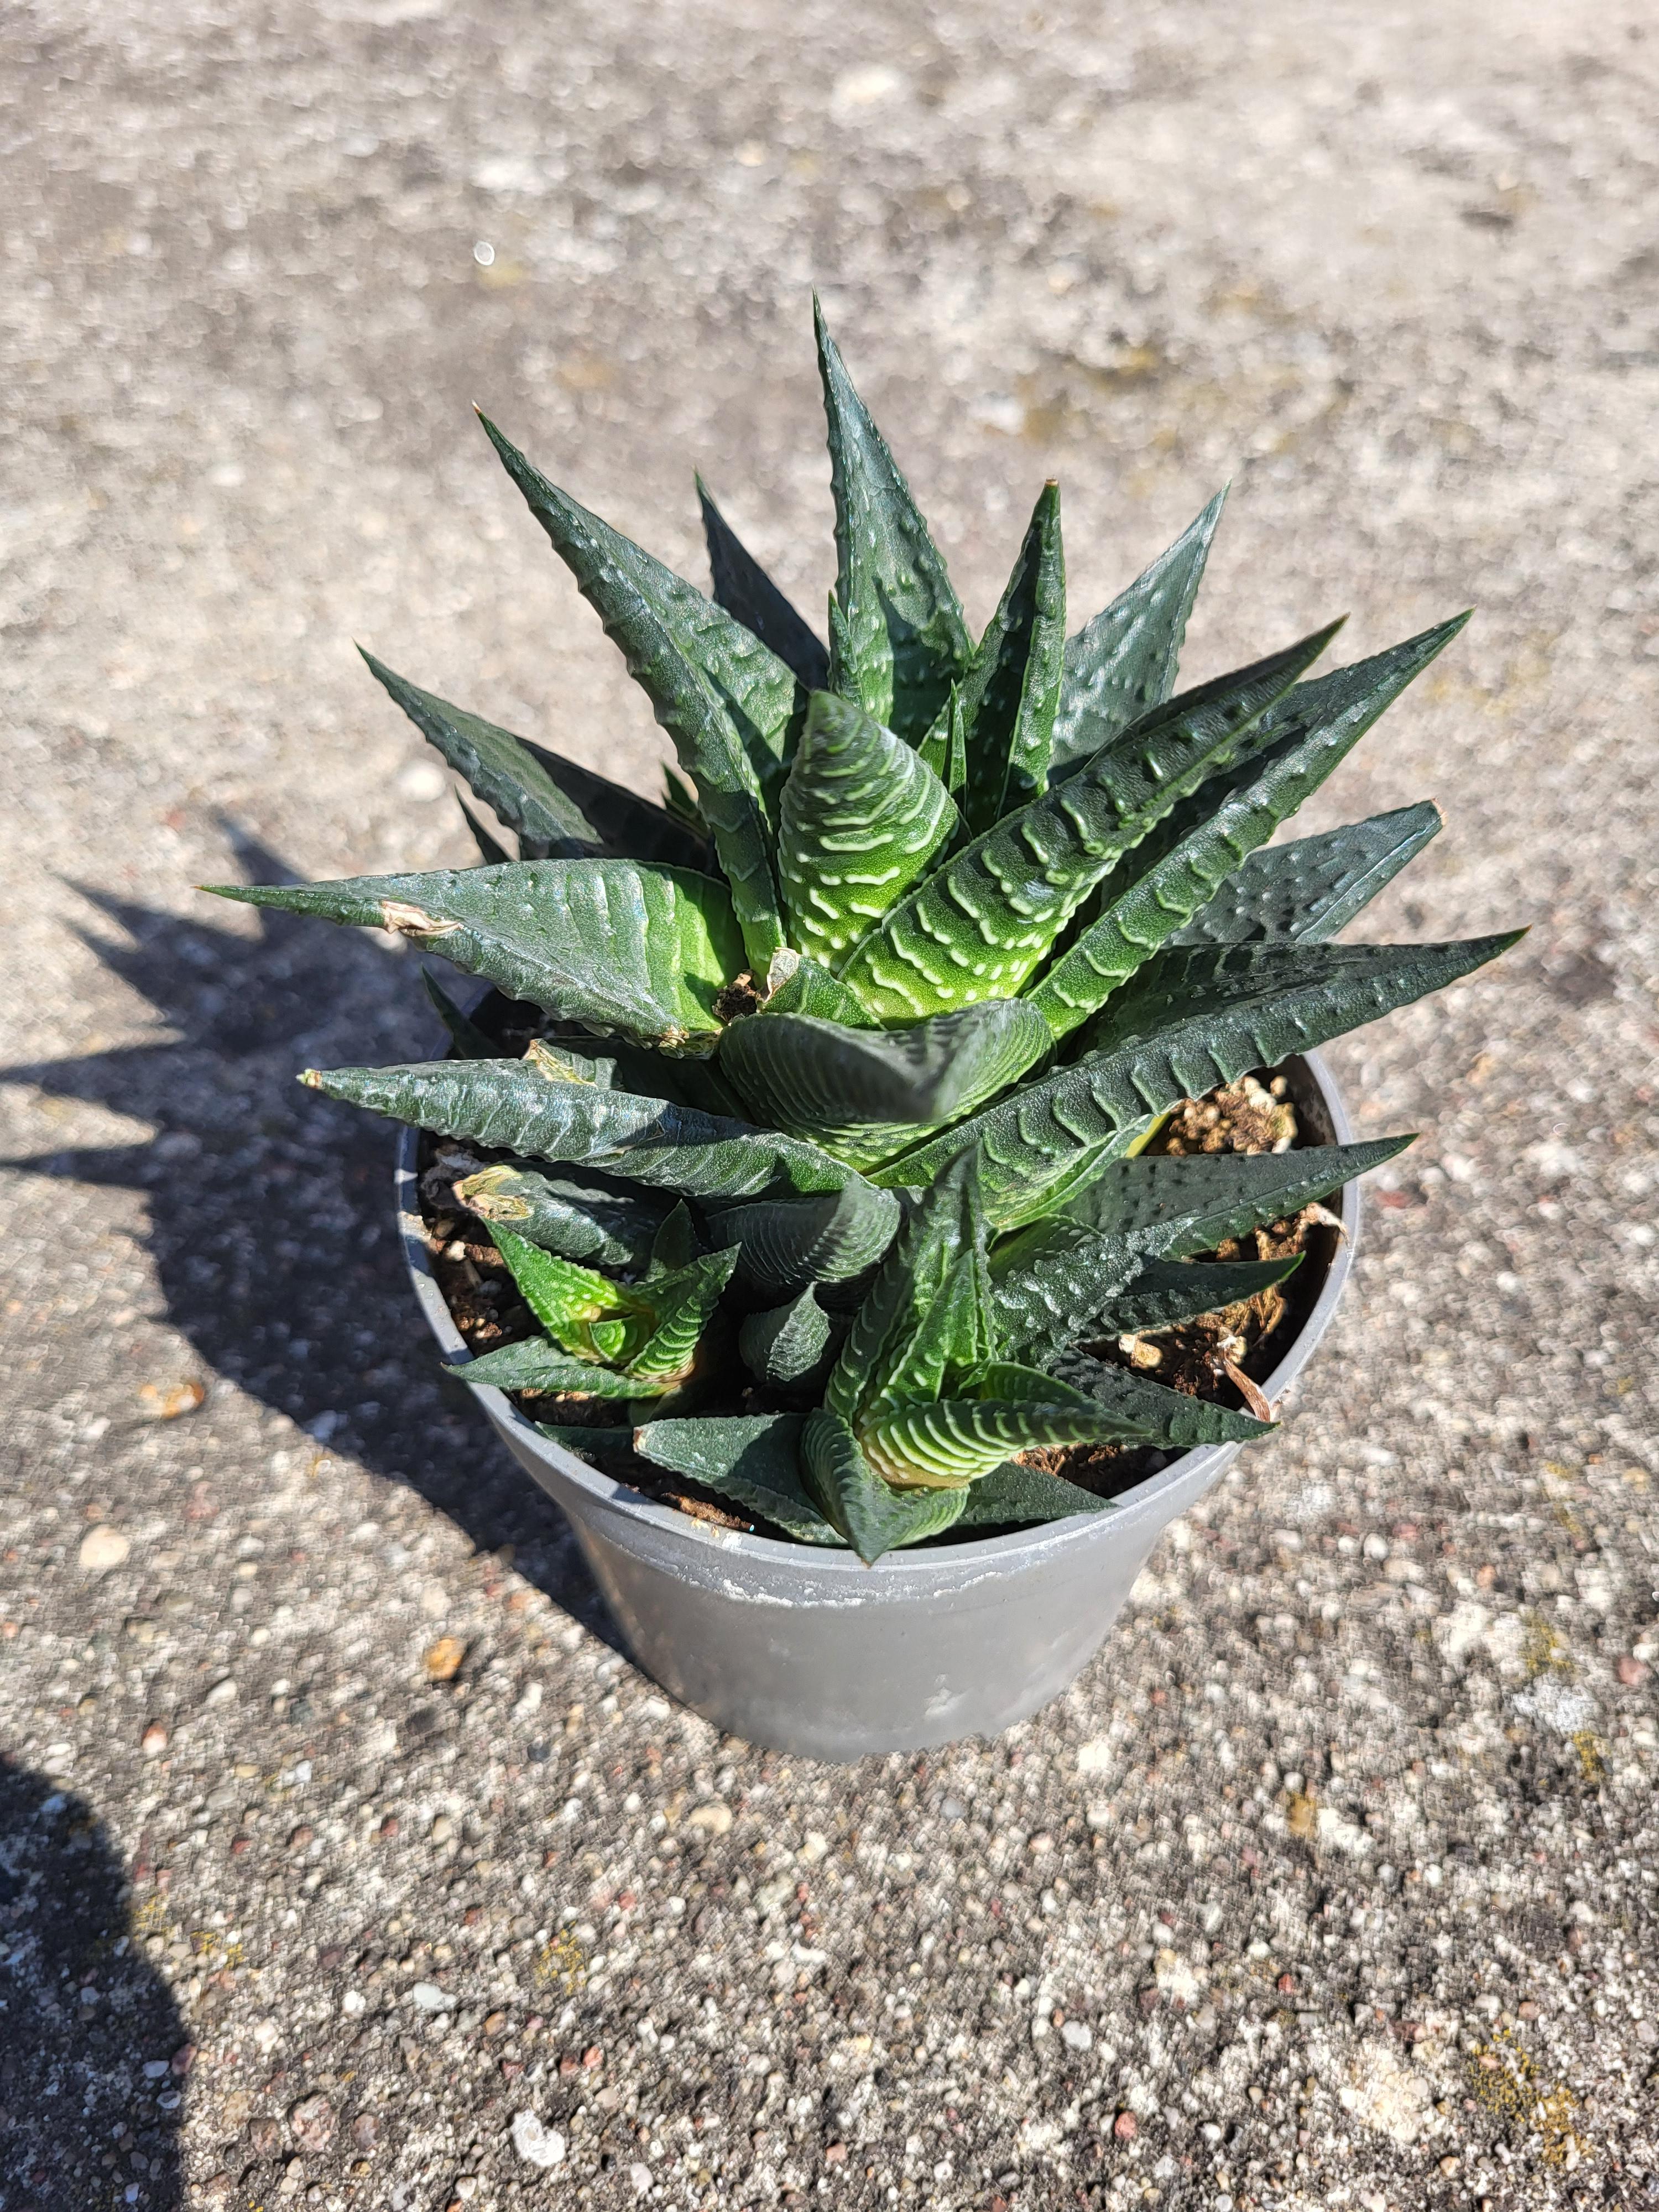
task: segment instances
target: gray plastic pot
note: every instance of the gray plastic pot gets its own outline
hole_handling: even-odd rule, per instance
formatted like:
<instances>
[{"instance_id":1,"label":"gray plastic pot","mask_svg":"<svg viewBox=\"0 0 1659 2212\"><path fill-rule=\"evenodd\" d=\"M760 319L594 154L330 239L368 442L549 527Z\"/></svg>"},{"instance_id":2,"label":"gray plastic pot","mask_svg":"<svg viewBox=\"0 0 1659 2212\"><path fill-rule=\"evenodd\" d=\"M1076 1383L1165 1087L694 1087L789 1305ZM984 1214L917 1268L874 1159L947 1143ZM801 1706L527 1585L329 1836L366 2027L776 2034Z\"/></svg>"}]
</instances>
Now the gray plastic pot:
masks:
<instances>
[{"instance_id":1,"label":"gray plastic pot","mask_svg":"<svg viewBox=\"0 0 1659 2212\"><path fill-rule=\"evenodd\" d=\"M515 1459L566 1512L588 1565L639 1665L674 1697L719 1728L752 1743L839 1762L995 1735L1036 1712L1071 1683L1103 1642L1160 1534L1218 1480L1241 1447L1195 1449L1120 1496L1115 1510L994 1538L892 1553L867 1568L854 1555L722 1529L652 1501L546 1440L499 1389L473 1385L477 1401ZM416 1191L417 1133L404 1131L397 1151L396 1193L407 1261L420 1306L445 1355L455 1362L469 1357L429 1267ZM1263 1389L1275 1405L1285 1397L1329 1324L1351 1266L1360 1216L1358 1187L1348 1185L1340 1203L1345 1236L1323 1256L1324 1279L1305 1322ZM1285 1066L1304 1127L1322 1142L1348 1141L1350 1130L1333 1081L1316 1054Z\"/></svg>"}]
</instances>

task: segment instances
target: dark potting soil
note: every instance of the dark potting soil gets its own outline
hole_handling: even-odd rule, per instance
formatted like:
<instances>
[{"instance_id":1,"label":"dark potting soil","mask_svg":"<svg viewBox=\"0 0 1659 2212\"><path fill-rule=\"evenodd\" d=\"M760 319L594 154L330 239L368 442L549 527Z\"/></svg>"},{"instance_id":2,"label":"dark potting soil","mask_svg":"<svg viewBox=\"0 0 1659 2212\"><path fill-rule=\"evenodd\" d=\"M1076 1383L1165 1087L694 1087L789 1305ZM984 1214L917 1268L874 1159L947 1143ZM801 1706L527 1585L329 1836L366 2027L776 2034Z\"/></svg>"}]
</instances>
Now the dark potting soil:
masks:
<instances>
[{"instance_id":1,"label":"dark potting soil","mask_svg":"<svg viewBox=\"0 0 1659 2212\"><path fill-rule=\"evenodd\" d=\"M1304 1263L1285 1282L1233 1307L1168 1329L1087 1343L1085 1349L1190 1395L1269 1419L1273 1413L1260 1386L1284 1355L1318 1295L1341 1230L1334 1212L1316 1204L1203 1256L1227 1260L1279 1258L1304 1254ZM499 1156L426 1135L419 1153L422 1207L433 1272L459 1333L475 1356L536 1334L537 1325L482 1223L454 1205L453 1183ZM1164 1154L1283 1151L1317 1139L1304 1135L1284 1075L1264 1071L1174 1109L1147 1151ZM617 1401L574 1394L514 1393L515 1403L532 1422L606 1432L584 1458L654 1500L732 1530L775 1534L769 1526L734 1512L726 1502L632 1454L617 1431ZM1179 1454L1140 1447L1084 1446L1021 1455L1025 1462L1057 1474L1099 1496L1114 1497L1159 1471ZM757 1385L726 1404L699 1404L700 1414L750 1414L794 1408L799 1401ZM532 1009L505 1007L490 1025L502 1043L519 1051L540 1030ZM981 1540L996 1530L977 1528L959 1537L949 1532L935 1542Z\"/></svg>"}]
</instances>

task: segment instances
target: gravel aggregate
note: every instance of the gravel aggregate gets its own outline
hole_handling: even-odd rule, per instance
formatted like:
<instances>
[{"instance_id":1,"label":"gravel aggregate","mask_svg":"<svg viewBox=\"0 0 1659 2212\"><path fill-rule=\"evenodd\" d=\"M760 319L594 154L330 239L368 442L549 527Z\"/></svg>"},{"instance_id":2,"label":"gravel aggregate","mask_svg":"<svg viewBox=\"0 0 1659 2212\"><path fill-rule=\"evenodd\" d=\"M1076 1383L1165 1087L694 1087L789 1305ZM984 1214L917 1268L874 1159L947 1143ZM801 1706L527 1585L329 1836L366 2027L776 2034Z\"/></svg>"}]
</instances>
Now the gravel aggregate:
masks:
<instances>
[{"instance_id":1,"label":"gravel aggregate","mask_svg":"<svg viewBox=\"0 0 1659 2212\"><path fill-rule=\"evenodd\" d=\"M1636 0L1082 7L525 0L24 0L0 17L7 940L0 1454L0 2209L824 2206L1395 2212L1659 2203L1655 1310L1659 657L1659 27ZM814 282L982 623L1043 477L1062 477L1075 610L1092 612L1233 479L1186 666L1200 678L1353 608L1344 653L1366 653L1473 601L1480 618L1307 812L1312 827L1435 796L1449 828L1365 918L1365 933L1427 938L1534 923L1502 965L1335 1050L1360 1133L1425 1133L1376 1188L1351 1294L1291 1420L1168 1534L1097 1659L1054 1707L1000 1741L831 1770L724 1741L631 1668L564 1532L421 1341L392 1228L388 1131L296 1089L299 1066L413 1056L429 1042L415 966L391 940L215 905L196 882L460 864L470 850L447 780L355 660L356 638L422 683L643 785L661 753L648 716L469 419L474 398L576 494L699 579L692 465L800 605L821 609L832 562L807 297Z\"/></svg>"}]
</instances>

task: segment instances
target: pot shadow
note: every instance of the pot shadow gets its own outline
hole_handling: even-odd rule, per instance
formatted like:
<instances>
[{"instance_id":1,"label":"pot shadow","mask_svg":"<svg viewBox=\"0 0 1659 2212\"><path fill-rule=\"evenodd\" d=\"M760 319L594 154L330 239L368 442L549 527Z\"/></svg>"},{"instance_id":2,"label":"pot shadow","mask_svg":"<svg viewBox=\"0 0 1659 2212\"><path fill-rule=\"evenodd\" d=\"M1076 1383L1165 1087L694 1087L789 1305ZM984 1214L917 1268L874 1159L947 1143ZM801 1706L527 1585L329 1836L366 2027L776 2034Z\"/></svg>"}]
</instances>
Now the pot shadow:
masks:
<instances>
[{"instance_id":1,"label":"pot shadow","mask_svg":"<svg viewBox=\"0 0 1659 2212\"><path fill-rule=\"evenodd\" d=\"M0 1757L0 1939L7 1960L0 1973L0 2202L53 2212L131 2203L149 2212L171 2212L183 2203L178 2135L189 2037L183 2020L129 1918L125 1871L106 1834L81 1800L29 1770Z\"/></svg>"},{"instance_id":2,"label":"pot shadow","mask_svg":"<svg viewBox=\"0 0 1659 2212\"><path fill-rule=\"evenodd\" d=\"M391 1062L430 1057L435 1043L415 962L364 931L331 929L304 916L237 907L238 928L159 912L92 886L75 886L120 937L99 930L79 933L112 973L147 1000L171 1034L155 1042L0 1069L0 1081L33 1085L49 1097L91 1103L153 1125L155 1134L136 1143L55 1152L0 1165L142 1194L149 1213L147 1244L169 1321L216 1373L384 1479L407 1484L459 1525L480 1551L511 1546L515 1565L571 1617L618 1650L626 1650L558 1510L507 1458L465 1387L445 1375L412 1298L392 1213L390 1125L301 1090L294 1080L301 1066ZM252 884L297 881L277 855L224 823L242 878Z\"/></svg>"}]
</instances>

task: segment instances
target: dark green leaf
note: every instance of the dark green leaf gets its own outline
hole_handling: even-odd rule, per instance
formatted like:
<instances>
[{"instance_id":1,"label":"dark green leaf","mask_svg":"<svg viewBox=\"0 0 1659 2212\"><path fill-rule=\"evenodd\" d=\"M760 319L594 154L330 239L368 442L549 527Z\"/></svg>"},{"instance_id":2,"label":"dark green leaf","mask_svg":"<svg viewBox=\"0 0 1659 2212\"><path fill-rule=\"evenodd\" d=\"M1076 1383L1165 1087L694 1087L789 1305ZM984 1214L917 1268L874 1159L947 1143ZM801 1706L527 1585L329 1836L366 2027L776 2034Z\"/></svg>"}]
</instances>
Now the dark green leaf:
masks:
<instances>
[{"instance_id":1,"label":"dark green leaf","mask_svg":"<svg viewBox=\"0 0 1659 2212\"><path fill-rule=\"evenodd\" d=\"M1038 796L1045 787L1065 648L1066 588L1058 486L1050 481L1040 496L1008 586L955 696L961 711L966 746L965 812L970 834L982 835L1008 811Z\"/></svg>"},{"instance_id":2,"label":"dark green leaf","mask_svg":"<svg viewBox=\"0 0 1659 2212\"><path fill-rule=\"evenodd\" d=\"M835 1413L820 1407L805 1416L800 1442L800 1464L805 1488L822 1511L868 1565L895 1547L913 1544L947 1529L961 1516L969 1492L966 1484L950 1489L896 1490L871 1471L848 1424Z\"/></svg>"},{"instance_id":3,"label":"dark green leaf","mask_svg":"<svg viewBox=\"0 0 1659 2212\"><path fill-rule=\"evenodd\" d=\"M559 1425L536 1423L539 1434L586 1462L608 1467L633 1459L633 1427L629 1425Z\"/></svg>"},{"instance_id":4,"label":"dark green leaf","mask_svg":"<svg viewBox=\"0 0 1659 2212\"><path fill-rule=\"evenodd\" d=\"M429 969L422 969L424 990L449 1033L455 1056L470 1060L503 1057L502 1048L483 1033L463 1010L445 992Z\"/></svg>"},{"instance_id":5,"label":"dark green leaf","mask_svg":"<svg viewBox=\"0 0 1659 2212\"><path fill-rule=\"evenodd\" d=\"M1286 1215L1395 1157L1413 1139L1407 1137L1357 1145L1303 1148L1278 1153L1141 1158L1106 1164L1061 1209L1000 1246L991 1264L1000 1322L1012 1347L1048 1354L1078 1339L1102 1333L1148 1261L1180 1261ZM1130 1325L1113 1318L1110 1326L1121 1331Z\"/></svg>"},{"instance_id":6,"label":"dark green leaf","mask_svg":"<svg viewBox=\"0 0 1659 2212\"><path fill-rule=\"evenodd\" d=\"M607 1366L628 1366L651 1333L653 1309L640 1293L596 1272L562 1259L498 1224L494 1232L495 1244L521 1296L541 1327L557 1346L578 1359Z\"/></svg>"},{"instance_id":7,"label":"dark green leaf","mask_svg":"<svg viewBox=\"0 0 1659 2212\"><path fill-rule=\"evenodd\" d=\"M1322 648L1333 631L1326 629L1270 659L1188 694L1146 717L1064 784L1004 819L946 862L905 897L845 963L842 978L880 1020L909 1021L975 1000L1015 994L1046 957L1069 917L1111 866L1201 779L1213 763L1228 755Z\"/></svg>"},{"instance_id":8,"label":"dark green leaf","mask_svg":"<svg viewBox=\"0 0 1659 2212\"><path fill-rule=\"evenodd\" d=\"M470 1384L486 1385L510 1391L522 1390L589 1396L617 1401L634 1401L653 1395L649 1384L610 1367L594 1364L560 1351L543 1338L504 1346L467 1363L453 1365L447 1371Z\"/></svg>"},{"instance_id":9,"label":"dark green leaf","mask_svg":"<svg viewBox=\"0 0 1659 2212\"><path fill-rule=\"evenodd\" d=\"M762 1010L769 1013L795 1013L807 1015L853 1028L872 1028L877 1025L860 1004L827 968L787 948L775 956L769 975L769 990Z\"/></svg>"},{"instance_id":10,"label":"dark green leaf","mask_svg":"<svg viewBox=\"0 0 1659 2212\"><path fill-rule=\"evenodd\" d=\"M647 1269L648 1276L653 1278L689 1267L698 1255L698 1238L690 1208L683 1199L672 1208L653 1237Z\"/></svg>"},{"instance_id":11,"label":"dark green leaf","mask_svg":"<svg viewBox=\"0 0 1659 2212\"><path fill-rule=\"evenodd\" d=\"M985 1221L975 1158L968 1152L951 1164L910 1214L856 1314L826 1390L826 1403L860 1433L871 1415L939 1393L954 1378L975 1372L996 1358L995 1324L990 1294Z\"/></svg>"},{"instance_id":12,"label":"dark green leaf","mask_svg":"<svg viewBox=\"0 0 1659 2212\"><path fill-rule=\"evenodd\" d=\"M457 804L479 853L481 864L486 866L496 866L508 863L514 857L495 838L473 810L457 793Z\"/></svg>"},{"instance_id":13,"label":"dark green leaf","mask_svg":"<svg viewBox=\"0 0 1659 2212\"><path fill-rule=\"evenodd\" d=\"M1103 745L1173 695L1179 652L1225 495L1224 490L1210 503L1180 539L1121 596L1066 643L1062 687L1053 738L1052 771L1055 780L1072 773Z\"/></svg>"},{"instance_id":14,"label":"dark green leaf","mask_svg":"<svg viewBox=\"0 0 1659 2212\"><path fill-rule=\"evenodd\" d=\"M780 1386L799 1382L820 1365L830 1349L833 1330L831 1322L810 1288L787 1304L749 1316L741 1324L738 1335L739 1353L751 1373L763 1384Z\"/></svg>"},{"instance_id":15,"label":"dark green leaf","mask_svg":"<svg viewBox=\"0 0 1659 2212\"><path fill-rule=\"evenodd\" d=\"M1143 1433L1118 1410L1051 1382L1051 1403L1025 1397L1008 1402L946 1398L910 1404L860 1420L855 1432L865 1459L875 1475L902 1488L915 1486L947 1490L984 1476L1018 1451L1121 1441Z\"/></svg>"},{"instance_id":16,"label":"dark green leaf","mask_svg":"<svg viewBox=\"0 0 1659 2212\"><path fill-rule=\"evenodd\" d=\"M742 544L714 501L699 475L696 483L705 532L714 601L769 647L808 692L823 690L829 684L829 656L823 644L775 582Z\"/></svg>"},{"instance_id":17,"label":"dark green leaf","mask_svg":"<svg viewBox=\"0 0 1659 2212\"><path fill-rule=\"evenodd\" d=\"M881 1259L891 1243L900 1221L900 1206L894 1194L854 1177L840 1191L732 1207L720 1212L711 1219L710 1235L720 1243L738 1246L743 1281L759 1295L771 1298L790 1297L811 1284L855 1282Z\"/></svg>"},{"instance_id":18,"label":"dark green leaf","mask_svg":"<svg viewBox=\"0 0 1659 2212\"><path fill-rule=\"evenodd\" d=\"M1459 979L1497 956L1525 933L1514 932L1457 944L1418 946L1261 946L1167 949L1154 957L1098 1018L1098 1045L1086 1058L1030 1082L956 1127L878 1169L873 1179L894 1188L927 1183L966 1146L980 1146L988 1211L995 1225L1010 1228L1048 1212L1105 1160L1127 1152L1152 1115L1332 1038Z\"/></svg>"},{"instance_id":19,"label":"dark green leaf","mask_svg":"<svg viewBox=\"0 0 1659 2212\"><path fill-rule=\"evenodd\" d=\"M625 1179L710 1201L863 1189L872 1209L890 1220L897 1211L890 1193L876 1194L850 1167L805 1142L653 1098L554 1079L524 1060L475 1063L439 1062L388 1067L303 1072L301 1083L326 1095L442 1133L544 1160L584 1164Z\"/></svg>"},{"instance_id":20,"label":"dark green leaf","mask_svg":"<svg viewBox=\"0 0 1659 2212\"><path fill-rule=\"evenodd\" d=\"M908 744L918 744L971 655L971 644L954 589L908 486L854 388L815 301L819 357L829 433L838 559L836 596L840 636L831 640L835 686Z\"/></svg>"},{"instance_id":21,"label":"dark green leaf","mask_svg":"<svg viewBox=\"0 0 1659 2212\"><path fill-rule=\"evenodd\" d=\"M643 1346L627 1356L628 1372L648 1391L669 1388L689 1376L700 1339L736 1267L738 1254L730 1249L712 1252L672 1273L651 1278L641 1288L655 1324Z\"/></svg>"},{"instance_id":22,"label":"dark green leaf","mask_svg":"<svg viewBox=\"0 0 1659 2212\"><path fill-rule=\"evenodd\" d=\"M1102 1309L1099 1323L1101 1335L1156 1332L1202 1315L1218 1312L1247 1301L1281 1282L1300 1266L1301 1254L1285 1259L1261 1262L1149 1261Z\"/></svg>"},{"instance_id":23,"label":"dark green leaf","mask_svg":"<svg viewBox=\"0 0 1659 2212\"><path fill-rule=\"evenodd\" d=\"M945 787L919 755L851 702L820 691L813 696L782 797L777 866L793 947L830 968L892 906L954 835L960 817Z\"/></svg>"},{"instance_id":24,"label":"dark green leaf","mask_svg":"<svg viewBox=\"0 0 1659 2212\"><path fill-rule=\"evenodd\" d=\"M480 417L507 468L647 694L692 780L720 860L753 971L761 974L784 937L770 862L770 841L800 698L794 677L759 640L689 584L550 483L486 418Z\"/></svg>"},{"instance_id":25,"label":"dark green leaf","mask_svg":"<svg viewBox=\"0 0 1659 2212\"><path fill-rule=\"evenodd\" d=\"M635 1431L635 1445L641 1456L719 1494L786 1531L799 1541L838 1547L843 1540L815 1506L801 1480L799 1450L803 1417L796 1413L775 1413L763 1416L653 1420Z\"/></svg>"},{"instance_id":26,"label":"dark green leaf","mask_svg":"<svg viewBox=\"0 0 1659 2212\"><path fill-rule=\"evenodd\" d=\"M653 1240L666 1212L663 1202L647 1192L623 1190L598 1178L552 1177L504 1164L488 1167L455 1184L456 1200L493 1228L499 1224L568 1259L599 1267L641 1271L648 1262Z\"/></svg>"},{"instance_id":27,"label":"dark green leaf","mask_svg":"<svg viewBox=\"0 0 1659 2212\"><path fill-rule=\"evenodd\" d=\"M1248 1443L1271 1433L1271 1425L1154 1382L1139 1374L1079 1352L1067 1352L1051 1363L1056 1376L1094 1398L1106 1414L1121 1424L1121 1437L1184 1449L1230 1442Z\"/></svg>"},{"instance_id":28,"label":"dark green leaf","mask_svg":"<svg viewBox=\"0 0 1659 2212\"><path fill-rule=\"evenodd\" d=\"M1030 995L1059 1038L1093 1012L1154 951L1210 902L1221 884L1324 781L1385 709L1465 624L1462 616L1403 644L1297 690L1291 699L1303 698L1295 728L1256 760L1254 772L1215 803L1203 787L1181 811L1182 818L1201 813L1169 849L1130 853L1103 888L1103 909Z\"/></svg>"},{"instance_id":29,"label":"dark green leaf","mask_svg":"<svg viewBox=\"0 0 1659 2212\"><path fill-rule=\"evenodd\" d=\"M971 1483L957 1527L1018 1526L1051 1522L1080 1514L1095 1514L1113 1510L1114 1501L1058 1476L1012 1462Z\"/></svg>"},{"instance_id":30,"label":"dark green leaf","mask_svg":"<svg viewBox=\"0 0 1659 2212\"><path fill-rule=\"evenodd\" d=\"M517 863L500 867L356 878L310 885L213 887L223 896L346 923L392 929L441 954L464 972L483 975L507 993L569 1020L653 1045L708 1049L720 1033L714 1000L741 969L742 947L724 887L714 878L622 860L582 860Z\"/></svg>"},{"instance_id":31,"label":"dark green leaf","mask_svg":"<svg viewBox=\"0 0 1659 2212\"><path fill-rule=\"evenodd\" d=\"M553 781L527 746L512 733L411 684L360 647L361 657L390 696L498 818L520 835L526 857L575 857L596 853L605 842L592 823Z\"/></svg>"},{"instance_id":32,"label":"dark green leaf","mask_svg":"<svg viewBox=\"0 0 1659 2212\"><path fill-rule=\"evenodd\" d=\"M532 755L555 785L579 808L599 833L606 848L617 856L705 873L712 872L707 826L698 819L680 820L666 809L531 740L522 740L526 750Z\"/></svg>"},{"instance_id":33,"label":"dark green leaf","mask_svg":"<svg viewBox=\"0 0 1659 2212\"><path fill-rule=\"evenodd\" d=\"M945 1121L999 1093L1032 1065L1051 1042L1046 1025L1034 1010L1019 1000L988 1000L956 1013L885 1031L848 1028L805 1015L764 1013L733 1024L721 1035L718 1066L760 1121L824 1143L857 1163L881 1158L914 1138L916 1126Z\"/></svg>"},{"instance_id":34,"label":"dark green leaf","mask_svg":"<svg viewBox=\"0 0 1659 2212\"><path fill-rule=\"evenodd\" d=\"M1433 802L1424 803L1257 853L1224 882L1212 901L1168 940L1172 945L1273 941L1322 942L1336 935L1439 831L1443 821Z\"/></svg>"}]
</instances>

